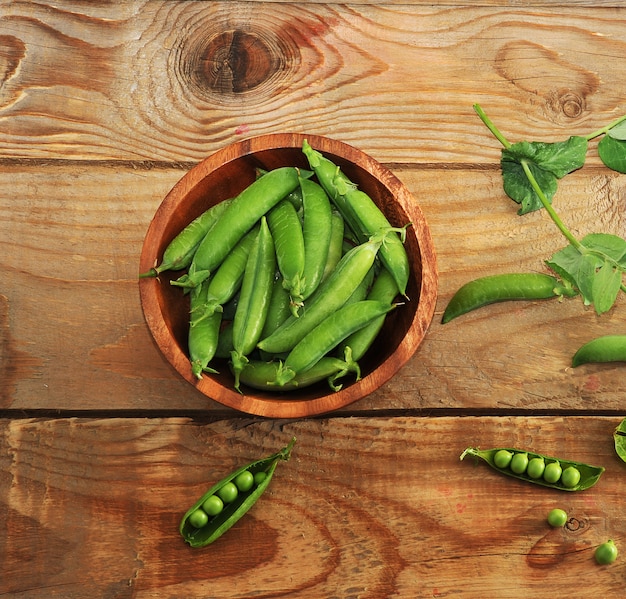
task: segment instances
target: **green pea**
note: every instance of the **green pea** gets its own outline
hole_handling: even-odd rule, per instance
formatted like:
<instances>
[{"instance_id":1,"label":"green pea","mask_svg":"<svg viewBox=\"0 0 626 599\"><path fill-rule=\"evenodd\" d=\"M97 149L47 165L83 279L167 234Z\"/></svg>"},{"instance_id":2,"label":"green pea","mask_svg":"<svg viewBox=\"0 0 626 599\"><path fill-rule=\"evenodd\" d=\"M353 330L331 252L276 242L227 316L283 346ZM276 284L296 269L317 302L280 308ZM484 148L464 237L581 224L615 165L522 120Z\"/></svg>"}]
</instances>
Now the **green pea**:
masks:
<instances>
[{"instance_id":1,"label":"green pea","mask_svg":"<svg viewBox=\"0 0 626 599\"><path fill-rule=\"evenodd\" d=\"M242 472L234 479L234 483L240 492L247 492L253 487L254 483L254 476L247 470Z\"/></svg>"},{"instance_id":2,"label":"green pea","mask_svg":"<svg viewBox=\"0 0 626 599\"><path fill-rule=\"evenodd\" d=\"M551 462L546 465L543 475L543 479L547 482L551 484L558 482L561 477L562 472L562 468L558 462Z\"/></svg>"},{"instance_id":3,"label":"green pea","mask_svg":"<svg viewBox=\"0 0 626 599\"><path fill-rule=\"evenodd\" d=\"M579 470L573 466L569 466L562 472L561 479L561 483L567 488L572 488L576 486L579 482L581 478L581 474Z\"/></svg>"},{"instance_id":4,"label":"green pea","mask_svg":"<svg viewBox=\"0 0 626 599\"><path fill-rule=\"evenodd\" d=\"M550 526L557 528L563 527L566 523L568 519L568 515L563 509L555 508L549 512L547 519Z\"/></svg>"},{"instance_id":5,"label":"green pea","mask_svg":"<svg viewBox=\"0 0 626 599\"><path fill-rule=\"evenodd\" d=\"M208 523L208 516L202 509L198 508L189 516L189 523L193 526L197 528L201 528Z\"/></svg>"},{"instance_id":6,"label":"green pea","mask_svg":"<svg viewBox=\"0 0 626 599\"><path fill-rule=\"evenodd\" d=\"M510 463L513 456L513 453L504 449L500 449L495 455L493 459L496 466L503 469L508 467Z\"/></svg>"},{"instance_id":7,"label":"green pea","mask_svg":"<svg viewBox=\"0 0 626 599\"><path fill-rule=\"evenodd\" d=\"M618 550L613 541L609 539L607 542L603 543L597 547L595 551L594 556L598 564L603 565L607 565L613 563L616 559L618 555Z\"/></svg>"},{"instance_id":8,"label":"green pea","mask_svg":"<svg viewBox=\"0 0 626 599\"><path fill-rule=\"evenodd\" d=\"M214 516L218 514L223 510L224 504L221 498L216 495L211 495L206 499L202 505L202 509L205 511L208 516Z\"/></svg>"},{"instance_id":9,"label":"green pea","mask_svg":"<svg viewBox=\"0 0 626 599\"><path fill-rule=\"evenodd\" d=\"M217 494L222 501L226 504L231 503L237 498L238 494L238 490L235 484L231 482L228 482L221 487L217 492Z\"/></svg>"},{"instance_id":10,"label":"green pea","mask_svg":"<svg viewBox=\"0 0 626 599\"><path fill-rule=\"evenodd\" d=\"M261 484L265 479L267 475L265 471L259 471L254 474L254 484L257 486Z\"/></svg>"},{"instance_id":11,"label":"green pea","mask_svg":"<svg viewBox=\"0 0 626 599\"><path fill-rule=\"evenodd\" d=\"M529 461L527 453L516 453L511 460L510 467L511 471L517 474L523 474L526 470L528 466Z\"/></svg>"},{"instance_id":12,"label":"green pea","mask_svg":"<svg viewBox=\"0 0 626 599\"><path fill-rule=\"evenodd\" d=\"M530 478L534 479L538 479L542 477L545 469L545 460L541 457L534 457L529 461L527 469L527 473Z\"/></svg>"}]
</instances>

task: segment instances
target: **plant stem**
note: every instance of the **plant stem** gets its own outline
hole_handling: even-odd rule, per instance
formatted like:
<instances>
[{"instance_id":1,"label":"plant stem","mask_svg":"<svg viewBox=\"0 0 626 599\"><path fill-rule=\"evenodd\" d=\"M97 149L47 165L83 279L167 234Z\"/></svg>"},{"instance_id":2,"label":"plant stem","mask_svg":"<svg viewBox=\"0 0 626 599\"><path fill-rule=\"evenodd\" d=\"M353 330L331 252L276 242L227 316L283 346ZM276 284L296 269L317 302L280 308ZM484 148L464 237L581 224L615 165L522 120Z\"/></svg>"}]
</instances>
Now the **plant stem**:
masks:
<instances>
[{"instance_id":1,"label":"plant stem","mask_svg":"<svg viewBox=\"0 0 626 599\"><path fill-rule=\"evenodd\" d=\"M545 195L543 191L537 182L527 162L524 158L521 162L521 165L527 178L541 202L544 208L548 213L555 224L564 236L569 242L573 246L581 253L585 252L584 246L577 240L562 221Z\"/></svg>"},{"instance_id":2,"label":"plant stem","mask_svg":"<svg viewBox=\"0 0 626 599\"><path fill-rule=\"evenodd\" d=\"M609 124L585 136L585 140L589 141L601 135L606 134L610 130L619 124L626 120L626 115L623 115Z\"/></svg>"},{"instance_id":3,"label":"plant stem","mask_svg":"<svg viewBox=\"0 0 626 599\"><path fill-rule=\"evenodd\" d=\"M480 118L487 127L492 133L500 142L507 149L511 147L511 143L505 138L495 125L489 118L483 110L477 103L473 107L476 112Z\"/></svg>"},{"instance_id":4,"label":"plant stem","mask_svg":"<svg viewBox=\"0 0 626 599\"><path fill-rule=\"evenodd\" d=\"M548 200L543 191L537 182L529 166L527 161L523 159L520 163L530 184L540 200L543 206L557 227L568 241L572 245L581 253L584 253L585 249L564 224ZM510 148L511 144L498 129L478 104L474 104L474 109L483 122L492 133L506 149Z\"/></svg>"}]
</instances>

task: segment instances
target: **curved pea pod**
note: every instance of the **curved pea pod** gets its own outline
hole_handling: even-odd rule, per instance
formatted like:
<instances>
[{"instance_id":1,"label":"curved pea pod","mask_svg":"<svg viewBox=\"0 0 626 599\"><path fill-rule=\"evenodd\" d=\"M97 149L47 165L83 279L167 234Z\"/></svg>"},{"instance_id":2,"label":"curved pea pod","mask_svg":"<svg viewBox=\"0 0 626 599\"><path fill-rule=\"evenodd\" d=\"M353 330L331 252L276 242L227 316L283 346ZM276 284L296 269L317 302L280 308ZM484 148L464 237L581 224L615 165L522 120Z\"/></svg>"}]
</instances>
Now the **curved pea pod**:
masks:
<instances>
[{"instance_id":1,"label":"curved pea pod","mask_svg":"<svg viewBox=\"0 0 626 599\"><path fill-rule=\"evenodd\" d=\"M455 318L478 308L498 302L521 300L536 300L575 296L578 292L568 285L561 282L553 276L541 273L506 273L478 278L463 285L454 295L445 309L442 320L444 324Z\"/></svg>"},{"instance_id":2,"label":"curved pea pod","mask_svg":"<svg viewBox=\"0 0 626 599\"><path fill-rule=\"evenodd\" d=\"M303 146L303 151L318 179L353 231L361 242L382 230L390 230L392 226L384 214L368 194L358 188L334 163L312 148L305 139ZM404 244L404 235L395 233L386 238L380 252L381 260L393 275L401 294L406 296L406 288L410 274L410 266L407 253Z\"/></svg>"},{"instance_id":3,"label":"curved pea pod","mask_svg":"<svg viewBox=\"0 0 626 599\"><path fill-rule=\"evenodd\" d=\"M235 375L235 388L239 390L239 383L238 374L248 360L247 356L253 351L261 335L269 308L276 265L273 239L265 217L262 217L259 231L249 255L241 287L240 297L233 321L233 350L231 354L231 362Z\"/></svg>"},{"instance_id":4,"label":"curved pea pod","mask_svg":"<svg viewBox=\"0 0 626 599\"><path fill-rule=\"evenodd\" d=\"M193 260L197 270L213 272L238 242L260 219L299 185L299 179L303 172L293 167L281 167L268 172L253 182L231 201L212 230L202 241L196 251Z\"/></svg>"},{"instance_id":5,"label":"curved pea pod","mask_svg":"<svg viewBox=\"0 0 626 599\"><path fill-rule=\"evenodd\" d=\"M462 461L468 454L484 461L492 468L502 474L531 483L563 491L581 491L589 488L596 484L605 469L600 467L558 458L545 456L522 449L512 448L499 448L484 450L470 447L464 450L460 457ZM546 464L558 463L563 471L570 467L576 468L580 473L580 480L574 486L566 486L560 479L555 482L548 482L543 478L534 478L525 473L516 473L509 467L499 467L494 460L499 451L506 451L512 454L526 454L529 462L534 458L539 458L544 460Z\"/></svg>"},{"instance_id":6,"label":"curved pea pod","mask_svg":"<svg viewBox=\"0 0 626 599\"><path fill-rule=\"evenodd\" d=\"M290 391L308 387L321 381L326 380L333 391L337 391L342 388L342 384L337 384L338 380L352 373L359 377L358 365L353 362L347 362L334 357L323 356L315 365L304 372L297 374L280 388L280 391ZM279 362L275 361L267 362L254 360L250 360L244 367L240 373L240 382L252 388L268 391L277 391L275 380L281 366Z\"/></svg>"},{"instance_id":7,"label":"curved pea pod","mask_svg":"<svg viewBox=\"0 0 626 599\"><path fill-rule=\"evenodd\" d=\"M267 222L274 241L276 256L278 267L283 277L283 284L290 294L292 314L298 316L298 309L302 306L303 300L305 253L304 240L302 227L295 208L289 200L284 199L267 213Z\"/></svg>"},{"instance_id":8,"label":"curved pea pod","mask_svg":"<svg viewBox=\"0 0 626 599\"><path fill-rule=\"evenodd\" d=\"M362 300L352 303L348 303L326 318L303 338L289 353L282 366L277 373L275 381L277 385L283 386L299 374L304 372L311 368L324 356L337 346L347 336L365 326L380 316L392 310L395 306L371 300Z\"/></svg>"},{"instance_id":9,"label":"curved pea pod","mask_svg":"<svg viewBox=\"0 0 626 599\"><path fill-rule=\"evenodd\" d=\"M273 354L278 354L289 351L308 333L327 317L344 305L363 280L373 265L382 241L378 239L357 246L344 255L335 269L308 300L302 315L296 318L292 315L277 329L269 336L261 340L257 345L261 350Z\"/></svg>"},{"instance_id":10,"label":"curved pea pod","mask_svg":"<svg viewBox=\"0 0 626 599\"><path fill-rule=\"evenodd\" d=\"M576 367L583 364L590 363L626 362L626 335L605 335L592 340L586 343L577 350L572 359L572 366Z\"/></svg>"},{"instance_id":11,"label":"curved pea pod","mask_svg":"<svg viewBox=\"0 0 626 599\"><path fill-rule=\"evenodd\" d=\"M205 546L215 541L234 525L258 500L270 483L278 463L289 459L296 440L294 436L287 446L272 455L250 463L236 470L228 476L217 483L195 502L184 515L179 526L179 530L185 541L195 548ZM218 514L209 519L205 525L199 528L190 524L190 516L202 507L206 499L218 493L226 484L231 483L245 470L256 476L259 473L266 473L260 484L255 484L248 492L240 492L234 502L225 505L224 509Z\"/></svg>"},{"instance_id":12,"label":"curved pea pod","mask_svg":"<svg viewBox=\"0 0 626 599\"><path fill-rule=\"evenodd\" d=\"M147 272L139 275L141 278L154 277L167 270L180 270L189 266L197 249L204 238L210 231L232 200L228 199L215 205L205 211L180 231L168 245L165 250L160 264Z\"/></svg>"}]
</instances>

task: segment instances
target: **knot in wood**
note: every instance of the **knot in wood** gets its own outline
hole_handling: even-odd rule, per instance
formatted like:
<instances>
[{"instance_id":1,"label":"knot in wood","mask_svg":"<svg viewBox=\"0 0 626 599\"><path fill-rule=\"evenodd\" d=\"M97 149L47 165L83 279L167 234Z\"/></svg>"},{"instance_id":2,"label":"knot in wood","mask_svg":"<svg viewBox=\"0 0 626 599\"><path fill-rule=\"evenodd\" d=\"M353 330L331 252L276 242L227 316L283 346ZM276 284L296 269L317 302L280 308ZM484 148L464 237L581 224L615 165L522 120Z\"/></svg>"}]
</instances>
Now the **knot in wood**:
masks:
<instances>
[{"instance_id":1,"label":"knot in wood","mask_svg":"<svg viewBox=\"0 0 626 599\"><path fill-rule=\"evenodd\" d=\"M575 120L580 118L584 115L586 108L585 96L569 89L560 89L551 93L547 99L547 106L552 114L552 120L560 122Z\"/></svg>"},{"instance_id":2,"label":"knot in wood","mask_svg":"<svg viewBox=\"0 0 626 599\"><path fill-rule=\"evenodd\" d=\"M194 94L204 100L224 102L231 100L239 102L242 95L250 95L257 99L273 96L284 80L289 80L301 62L297 44L281 37L276 32L261 28L252 29L234 28L217 32L205 31L187 39L181 49L179 64L182 76L191 88Z\"/></svg>"}]
</instances>

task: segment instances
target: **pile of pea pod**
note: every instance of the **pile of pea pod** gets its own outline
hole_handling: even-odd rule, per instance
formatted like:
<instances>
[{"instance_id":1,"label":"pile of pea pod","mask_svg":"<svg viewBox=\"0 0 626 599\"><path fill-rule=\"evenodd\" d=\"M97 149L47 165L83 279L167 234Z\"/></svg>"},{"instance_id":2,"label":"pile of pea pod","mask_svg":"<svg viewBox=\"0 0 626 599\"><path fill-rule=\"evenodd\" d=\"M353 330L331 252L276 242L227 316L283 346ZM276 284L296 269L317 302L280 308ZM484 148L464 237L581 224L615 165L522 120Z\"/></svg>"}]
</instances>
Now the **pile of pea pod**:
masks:
<instances>
[{"instance_id":1,"label":"pile of pea pod","mask_svg":"<svg viewBox=\"0 0 626 599\"><path fill-rule=\"evenodd\" d=\"M359 361L371 346L390 311L397 307L397 296L405 296L410 273L409 260L404 246L406 227L394 228L373 200L328 159L305 142L302 149L312 170L286 166L258 173L257 178L238 195L213 206L191 222L168 244L160 264L140 277L157 276L168 269L186 271L171 283L190 295L189 355L193 374L198 378L213 372L216 359L227 360L234 377L234 387L241 392L240 383L253 388L287 391L326 380L335 392L343 387L339 380L350 374L357 380L361 377Z\"/></svg>"}]
</instances>

